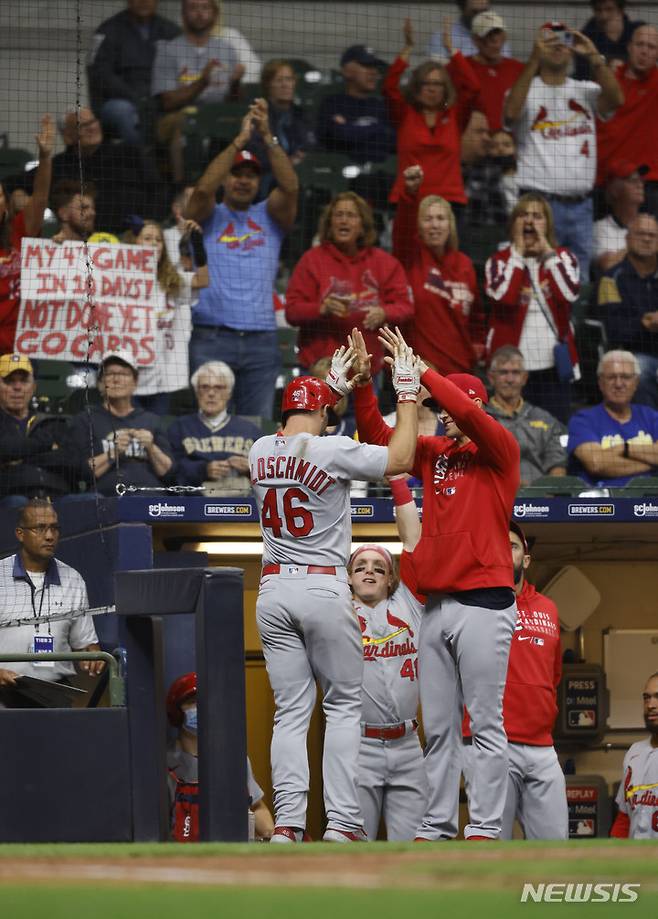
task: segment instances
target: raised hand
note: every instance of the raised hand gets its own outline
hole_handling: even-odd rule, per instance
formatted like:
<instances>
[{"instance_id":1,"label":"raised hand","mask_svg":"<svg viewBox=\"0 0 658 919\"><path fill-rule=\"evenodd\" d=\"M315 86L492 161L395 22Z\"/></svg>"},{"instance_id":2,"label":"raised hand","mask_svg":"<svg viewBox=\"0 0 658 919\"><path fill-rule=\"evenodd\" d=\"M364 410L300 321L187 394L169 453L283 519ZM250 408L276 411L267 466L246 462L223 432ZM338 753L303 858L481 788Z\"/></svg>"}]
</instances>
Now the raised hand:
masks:
<instances>
[{"instance_id":1,"label":"raised hand","mask_svg":"<svg viewBox=\"0 0 658 919\"><path fill-rule=\"evenodd\" d=\"M421 373L418 359L407 344L397 346L392 365L393 369L392 380L394 389L396 393L398 402L416 402L420 387L420 379Z\"/></svg>"},{"instance_id":2,"label":"raised hand","mask_svg":"<svg viewBox=\"0 0 658 919\"><path fill-rule=\"evenodd\" d=\"M411 19L408 17L406 17L403 26L403 32L405 47L409 49L413 48L415 43L413 31L413 27Z\"/></svg>"},{"instance_id":3,"label":"raised hand","mask_svg":"<svg viewBox=\"0 0 658 919\"><path fill-rule=\"evenodd\" d=\"M405 184L405 191L412 197L416 196L424 180L424 173L422 167L419 165L413 165L406 168L403 172L403 176Z\"/></svg>"},{"instance_id":4,"label":"raised hand","mask_svg":"<svg viewBox=\"0 0 658 919\"><path fill-rule=\"evenodd\" d=\"M37 143L39 159L52 155L55 145L56 135L54 118L49 114L44 114L41 120L39 133L34 137Z\"/></svg>"},{"instance_id":5,"label":"raised hand","mask_svg":"<svg viewBox=\"0 0 658 919\"><path fill-rule=\"evenodd\" d=\"M347 395L351 392L355 385L354 378L348 380L348 374L356 359L356 354L353 346L351 343L347 346L343 345L335 351L332 357L331 367L325 379L327 384L336 392L343 396Z\"/></svg>"},{"instance_id":6,"label":"raised hand","mask_svg":"<svg viewBox=\"0 0 658 919\"><path fill-rule=\"evenodd\" d=\"M390 357L385 357L386 362L392 365L396 354L404 349L406 349L411 352L410 348L407 344L400 330L397 325L394 332L390 327L386 326L380 329L378 337L380 342L389 353Z\"/></svg>"},{"instance_id":7,"label":"raised hand","mask_svg":"<svg viewBox=\"0 0 658 919\"><path fill-rule=\"evenodd\" d=\"M349 345L353 349L355 358L352 367L353 376L352 379L354 385L365 385L371 381L371 363L372 355L368 353L362 333L359 329L354 328L351 334L348 338Z\"/></svg>"},{"instance_id":8,"label":"raised hand","mask_svg":"<svg viewBox=\"0 0 658 919\"><path fill-rule=\"evenodd\" d=\"M591 55L599 55L598 50L592 41L585 34L573 29L567 29L567 32L573 36L573 42L572 47L574 52L580 55L590 56Z\"/></svg>"}]
</instances>

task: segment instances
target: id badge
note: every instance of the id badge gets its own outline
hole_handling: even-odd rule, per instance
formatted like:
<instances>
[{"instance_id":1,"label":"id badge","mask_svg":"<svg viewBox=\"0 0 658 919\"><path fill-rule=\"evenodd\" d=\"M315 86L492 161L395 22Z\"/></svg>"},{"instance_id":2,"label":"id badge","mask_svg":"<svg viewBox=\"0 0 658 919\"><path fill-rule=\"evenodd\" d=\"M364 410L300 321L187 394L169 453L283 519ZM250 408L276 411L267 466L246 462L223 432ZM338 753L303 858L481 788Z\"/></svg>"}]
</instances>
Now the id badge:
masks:
<instances>
[{"instance_id":1,"label":"id badge","mask_svg":"<svg viewBox=\"0 0 658 919\"><path fill-rule=\"evenodd\" d=\"M29 650L35 653L54 653L54 637L51 635L46 635L34 634L33 645ZM38 667L53 668L55 661L34 661L33 666Z\"/></svg>"}]
</instances>

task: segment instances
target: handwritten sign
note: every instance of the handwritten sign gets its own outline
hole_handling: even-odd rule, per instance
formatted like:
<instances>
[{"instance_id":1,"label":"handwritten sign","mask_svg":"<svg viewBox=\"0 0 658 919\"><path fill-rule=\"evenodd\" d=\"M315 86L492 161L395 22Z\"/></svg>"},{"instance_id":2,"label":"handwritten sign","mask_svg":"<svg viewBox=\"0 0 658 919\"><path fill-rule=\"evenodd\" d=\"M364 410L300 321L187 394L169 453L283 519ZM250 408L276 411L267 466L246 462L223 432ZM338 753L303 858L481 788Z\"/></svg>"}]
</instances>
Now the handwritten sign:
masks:
<instances>
[{"instance_id":1,"label":"handwritten sign","mask_svg":"<svg viewBox=\"0 0 658 919\"><path fill-rule=\"evenodd\" d=\"M155 303L157 292L157 255L153 248L131 245L91 244L86 247L80 242L53 243L49 240L26 238L22 240L21 263L21 301L14 350L35 358L99 362L104 353L120 348L131 352L140 366L150 366L155 360Z\"/></svg>"}]
</instances>

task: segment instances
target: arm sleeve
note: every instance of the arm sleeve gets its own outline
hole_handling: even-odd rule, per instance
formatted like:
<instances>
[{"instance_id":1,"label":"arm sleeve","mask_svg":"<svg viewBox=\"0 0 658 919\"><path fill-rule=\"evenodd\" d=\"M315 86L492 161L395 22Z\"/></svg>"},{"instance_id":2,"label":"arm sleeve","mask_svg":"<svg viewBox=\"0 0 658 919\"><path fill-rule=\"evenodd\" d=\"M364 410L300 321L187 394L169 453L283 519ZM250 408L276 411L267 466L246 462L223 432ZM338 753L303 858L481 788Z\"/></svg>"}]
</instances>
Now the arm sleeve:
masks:
<instances>
[{"instance_id":1,"label":"arm sleeve","mask_svg":"<svg viewBox=\"0 0 658 919\"><path fill-rule=\"evenodd\" d=\"M304 323L317 321L320 317L320 299L321 295L318 278L312 267L312 252L305 254L297 264L290 279L286 293L286 320L293 325L300 325Z\"/></svg>"},{"instance_id":2,"label":"arm sleeve","mask_svg":"<svg viewBox=\"0 0 658 919\"><path fill-rule=\"evenodd\" d=\"M393 225L393 236L392 248L393 254L407 270L411 267L419 244L417 225L418 213L418 196L411 196L404 190L398 200Z\"/></svg>"},{"instance_id":3,"label":"arm sleeve","mask_svg":"<svg viewBox=\"0 0 658 919\"><path fill-rule=\"evenodd\" d=\"M624 300L619 290L616 279L612 276L604 275L599 282L598 293L598 306L603 317L610 342L613 347L622 345L629 349L640 350L644 329L639 320L643 310L637 310L634 303L628 299Z\"/></svg>"},{"instance_id":4,"label":"arm sleeve","mask_svg":"<svg viewBox=\"0 0 658 919\"><path fill-rule=\"evenodd\" d=\"M630 833L630 818L628 814L620 809L615 819L612 827L610 831L610 837L617 838L628 838Z\"/></svg>"},{"instance_id":5,"label":"arm sleeve","mask_svg":"<svg viewBox=\"0 0 658 919\"><path fill-rule=\"evenodd\" d=\"M572 416L569 420L568 427L568 436L567 453L572 454L576 448L585 443L594 443L600 446L600 439L599 435L590 419L590 414L586 411L581 411Z\"/></svg>"},{"instance_id":6,"label":"arm sleeve","mask_svg":"<svg viewBox=\"0 0 658 919\"><path fill-rule=\"evenodd\" d=\"M425 596L418 592L418 586L417 577L413 563L412 553L403 550L400 557L400 580L416 601L414 605L421 608L417 611L421 614L426 600Z\"/></svg>"},{"instance_id":7,"label":"arm sleeve","mask_svg":"<svg viewBox=\"0 0 658 919\"><path fill-rule=\"evenodd\" d=\"M390 115L392 121L398 128L406 113L408 105L400 89L400 80L403 73L407 68L408 64L401 57L397 57L388 70L382 85L382 91L388 102Z\"/></svg>"},{"instance_id":8,"label":"arm sleeve","mask_svg":"<svg viewBox=\"0 0 658 919\"><path fill-rule=\"evenodd\" d=\"M473 295L473 301L470 318L469 326L471 341L475 347L479 359L482 355L480 352L484 350L487 332L487 319L481 297L475 269L472 262L469 257L466 275L466 282Z\"/></svg>"},{"instance_id":9,"label":"arm sleeve","mask_svg":"<svg viewBox=\"0 0 658 919\"><path fill-rule=\"evenodd\" d=\"M493 301L509 307L517 308L519 303L525 275L525 267L521 258L512 248L495 254L488 259L485 266L485 294Z\"/></svg>"},{"instance_id":10,"label":"arm sleeve","mask_svg":"<svg viewBox=\"0 0 658 919\"><path fill-rule=\"evenodd\" d=\"M577 259L568 249L560 248L544 262L543 268L546 272L551 298L556 302L562 304L571 304L577 300L580 288L580 272Z\"/></svg>"},{"instance_id":11,"label":"arm sleeve","mask_svg":"<svg viewBox=\"0 0 658 919\"><path fill-rule=\"evenodd\" d=\"M421 381L440 405L446 409L457 423L461 431L465 434L477 445L480 452L492 466L501 470L513 467L520 469L520 452L518 443L512 434L497 421L474 403L452 383L433 370L427 370L422 376Z\"/></svg>"},{"instance_id":12,"label":"arm sleeve","mask_svg":"<svg viewBox=\"0 0 658 919\"><path fill-rule=\"evenodd\" d=\"M629 807L627 802L625 793L626 789L626 781L628 770L628 751L624 758L622 770L622 778L619 784L615 798L615 802L621 815L628 817L629 815Z\"/></svg>"},{"instance_id":13,"label":"arm sleeve","mask_svg":"<svg viewBox=\"0 0 658 919\"><path fill-rule=\"evenodd\" d=\"M457 119L461 132L465 129L481 90L480 80L469 62L459 50L451 56L446 68L455 87L457 95Z\"/></svg>"}]
</instances>

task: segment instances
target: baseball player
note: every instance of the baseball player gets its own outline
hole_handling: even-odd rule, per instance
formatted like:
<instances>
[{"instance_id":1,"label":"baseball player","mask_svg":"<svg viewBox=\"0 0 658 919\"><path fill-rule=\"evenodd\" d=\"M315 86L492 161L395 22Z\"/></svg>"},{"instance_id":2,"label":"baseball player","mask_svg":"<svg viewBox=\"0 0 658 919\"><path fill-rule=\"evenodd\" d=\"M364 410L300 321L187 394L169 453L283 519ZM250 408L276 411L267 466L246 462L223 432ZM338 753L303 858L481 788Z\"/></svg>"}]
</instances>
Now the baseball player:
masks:
<instances>
[{"instance_id":1,"label":"baseball player","mask_svg":"<svg viewBox=\"0 0 658 919\"><path fill-rule=\"evenodd\" d=\"M658 839L658 672L654 672L649 678L643 690L643 711L645 724L650 736L646 739L632 744L624 757L623 766L623 780L618 789L616 801L619 810L610 833L612 837L640 839Z\"/></svg>"},{"instance_id":2,"label":"baseball player","mask_svg":"<svg viewBox=\"0 0 658 919\"><path fill-rule=\"evenodd\" d=\"M415 578L410 556L420 537L420 520L409 487L404 479L392 479L390 484L396 508L396 520L403 546L399 578L390 553L381 546L366 544L355 550L348 566L349 581L352 588L354 607L362 633L364 664L362 699L361 743L359 757L358 787L366 834L370 840L376 840L380 819L384 816L388 841L412 840L424 813L427 797L427 778L424 767L422 750L417 733L418 687L418 664L417 645L424 600L415 593Z\"/></svg>"},{"instance_id":3,"label":"baseball player","mask_svg":"<svg viewBox=\"0 0 658 919\"><path fill-rule=\"evenodd\" d=\"M318 378L308 377L292 381L283 393L281 431L255 441L249 455L251 479L260 514L264 547L262 575L256 609L257 622L275 702L275 716L271 752L275 816L274 843L300 842L305 830L309 778L306 737L316 695L316 678L321 686L326 726L323 760L324 798L327 824L324 841L346 842L366 840L357 789L363 659L359 625L353 612L346 568L351 544L350 480L394 475L410 468L417 429L415 400L419 389L418 372L407 346L395 350L394 386L398 397L397 429L387 449L363 444L343 436L323 438L332 404L353 387L346 377L353 358L352 349L336 351L329 376L336 392Z\"/></svg>"},{"instance_id":4,"label":"baseball player","mask_svg":"<svg viewBox=\"0 0 658 919\"><path fill-rule=\"evenodd\" d=\"M509 532L517 607L517 622L511 645L503 703L504 725L508 740L509 770L501 838L511 840L515 817L519 820L526 839L568 839L568 810L565 779L552 741L552 728L557 714L556 693L561 677L562 665L558 611L554 603L537 591L524 577L531 560L525 535L518 524L512 520ZM464 720L464 773L467 795L470 789L473 750L467 713Z\"/></svg>"},{"instance_id":5,"label":"baseball player","mask_svg":"<svg viewBox=\"0 0 658 919\"><path fill-rule=\"evenodd\" d=\"M482 408L488 397L481 380L469 374L440 375L421 362L422 382L440 407L445 436L418 436L412 473L423 480L424 494L422 534L412 557L420 592L428 596L419 643L420 693L426 739L425 764L429 782L429 804L416 838L422 841L454 838L458 831L454 802L458 799L461 768L463 704L468 705L473 735L473 762L469 821L464 838L492 840L500 835L508 772L507 742L502 719L502 701L510 643L517 619L508 533L514 499L519 483L519 447L514 437ZM359 436L364 443L386 444L393 433L383 420L371 385L362 383L369 373L369 357L357 329L352 335L359 381L354 395ZM386 349L400 349L405 343L400 333L382 328L379 335Z\"/></svg>"}]
</instances>

